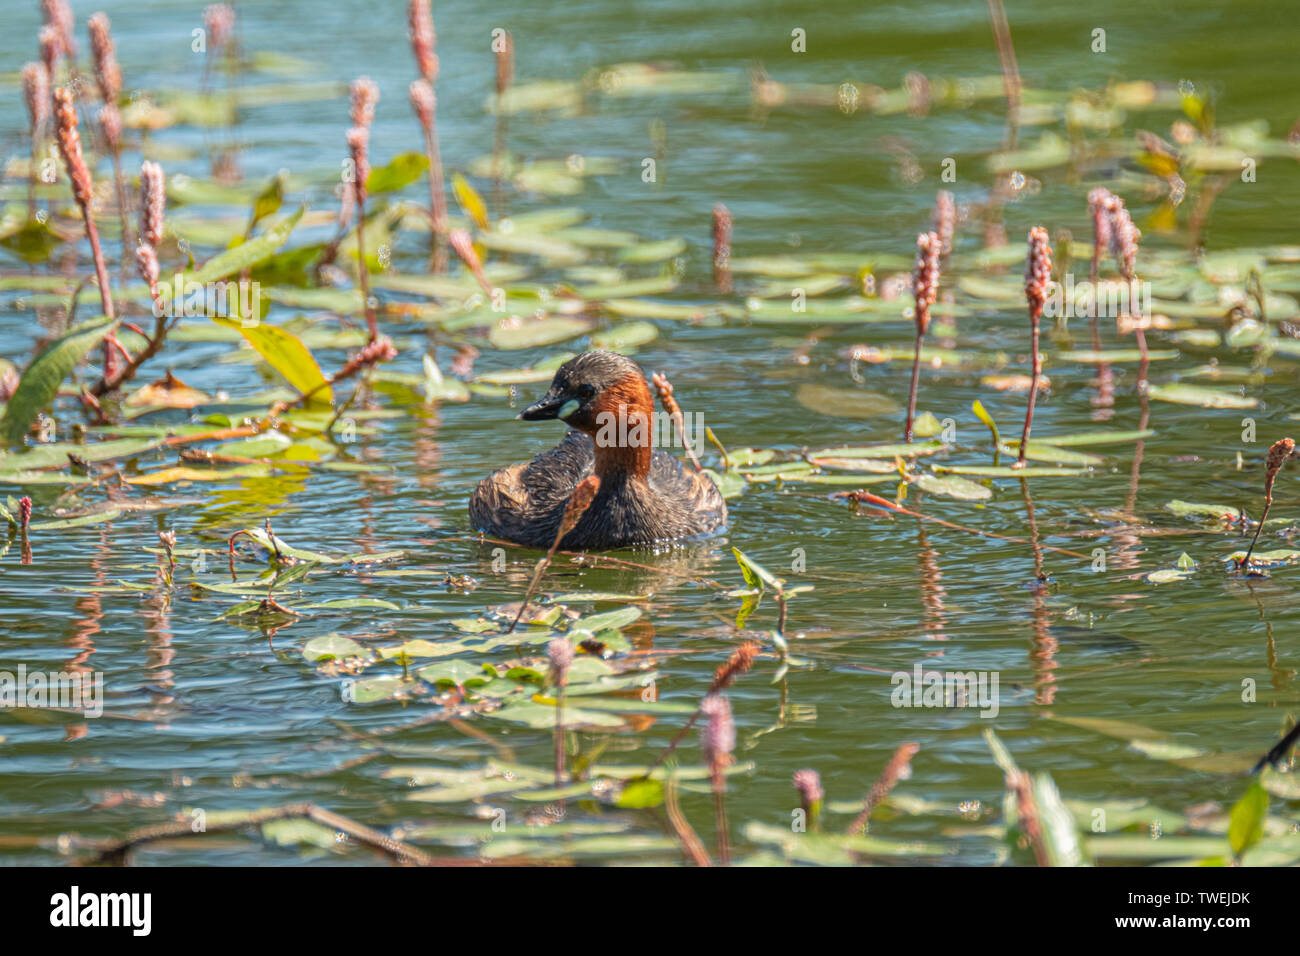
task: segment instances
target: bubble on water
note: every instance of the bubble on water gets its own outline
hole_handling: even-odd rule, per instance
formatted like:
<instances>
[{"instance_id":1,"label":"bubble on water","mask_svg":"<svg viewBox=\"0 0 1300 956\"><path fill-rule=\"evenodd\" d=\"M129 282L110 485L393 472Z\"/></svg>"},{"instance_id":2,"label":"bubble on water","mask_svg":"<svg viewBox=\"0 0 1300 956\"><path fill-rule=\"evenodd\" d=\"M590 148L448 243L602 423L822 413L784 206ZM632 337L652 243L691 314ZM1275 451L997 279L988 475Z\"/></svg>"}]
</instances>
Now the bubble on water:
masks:
<instances>
[{"instance_id":1,"label":"bubble on water","mask_svg":"<svg viewBox=\"0 0 1300 956\"><path fill-rule=\"evenodd\" d=\"M1189 80L1184 79L1179 82L1178 87L1179 93L1184 97L1190 97L1196 95L1196 89L1194 84Z\"/></svg>"},{"instance_id":2,"label":"bubble on water","mask_svg":"<svg viewBox=\"0 0 1300 956\"><path fill-rule=\"evenodd\" d=\"M39 209L36 214L36 221L41 224L45 224L48 218L48 212L44 209Z\"/></svg>"},{"instance_id":3,"label":"bubble on water","mask_svg":"<svg viewBox=\"0 0 1300 956\"><path fill-rule=\"evenodd\" d=\"M1025 175L1018 171L1013 171L1009 177L1009 182L1011 189L1017 192L1024 188L1026 181Z\"/></svg>"},{"instance_id":4,"label":"bubble on water","mask_svg":"<svg viewBox=\"0 0 1300 956\"><path fill-rule=\"evenodd\" d=\"M847 115L857 111L860 97L858 88L853 83L845 82L837 90L837 104L839 109Z\"/></svg>"},{"instance_id":5,"label":"bubble on water","mask_svg":"<svg viewBox=\"0 0 1300 956\"><path fill-rule=\"evenodd\" d=\"M1180 177L1174 176L1171 180L1170 185L1169 200L1173 206L1179 206L1186 196L1186 183Z\"/></svg>"},{"instance_id":6,"label":"bubble on water","mask_svg":"<svg viewBox=\"0 0 1300 956\"><path fill-rule=\"evenodd\" d=\"M568 156L566 160L566 165L569 171L575 174L580 174L584 171L585 165L585 160L582 155L575 153Z\"/></svg>"}]
</instances>

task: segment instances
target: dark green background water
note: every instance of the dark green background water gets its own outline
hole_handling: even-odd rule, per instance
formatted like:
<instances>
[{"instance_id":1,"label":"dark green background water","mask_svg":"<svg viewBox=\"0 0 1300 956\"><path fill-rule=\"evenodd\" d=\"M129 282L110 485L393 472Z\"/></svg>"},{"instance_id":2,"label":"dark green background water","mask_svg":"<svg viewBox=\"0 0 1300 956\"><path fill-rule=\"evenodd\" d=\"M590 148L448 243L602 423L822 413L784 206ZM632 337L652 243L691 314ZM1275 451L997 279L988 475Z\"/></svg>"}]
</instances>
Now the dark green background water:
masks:
<instances>
[{"instance_id":1,"label":"dark green background water","mask_svg":"<svg viewBox=\"0 0 1300 956\"><path fill-rule=\"evenodd\" d=\"M853 515L818 488L757 486L731 504L731 533L685 560L698 573L740 585L729 544L787 575L793 549L804 549L812 592L791 604L792 651L815 666L790 671L785 719L767 660L733 692L743 756L758 770L732 782L732 822L789 823L794 769L818 768L832 800L859 798L901 740L922 744L904 792L956 807L974 799L996 814L1003 786L973 711L892 709L888 673L915 665L1001 673L1001 714L992 723L1023 767L1050 772L1068 799L1148 798L1171 809L1238 796L1242 781L1147 758L1120 741L1048 719L1052 716L1107 718L1149 725L1203 750L1263 752L1296 702L1295 572L1250 585L1220 573L1219 558L1240 545L1223 537L1050 538L1104 527L1094 513L1124 507L1130 491L1130 446L1119 446L1092 476L1032 484L1036 518L1046 541L1078 551L1107 548L1112 570L1094 574L1087 561L1048 554L1053 589L1036 594L1029 548L928 526L924 558L915 520ZM141 548L155 544L158 518L141 516L36 540L36 563L0 562L0 666L60 668L70 660L106 672L107 708L149 719L92 721L82 738L0 716L0 831L11 836L116 835L190 805L220 811L308 798L377 826L459 816L404 802L401 786L378 775L393 759L312 777L363 752L328 721L338 717L363 730L419 716L397 704L362 708L341 701L337 682L272 652L259 631L212 621L223 605L177 597L168 613L131 595L77 596L61 586L153 578ZM942 157L958 158L957 201L979 200L989 183L982 158L1003 140L1001 102L919 118L787 109L754 119L742 82L737 96L608 100L583 117L514 116L509 147L525 157L558 158L573 152L617 158L620 173L592 180L575 200L598 225L691 241L686 287L704 288L710 205L725 201L736 217L735 255L883 251L907 255L932 203ZM444 161L451 171L490 150L493 124L481 105L492 84L491 29L514 32L518 79L579 79L588 69L624 61L676 60L686 67L744 72L759 61L776 81L896 85L910 69L934 76L994 76L999 70L984 3L826 3L802 12L771 3L586 2L552 6L438 3L439 119ZM368 595L404 604L404 611L304 619L275 636L281 652L332 630L437 638L442 621L519 597L532 559L514 554L509 575L493 575L484 550L447 538L468 531L464 500L480 476L556 441L559 428L515 422L506 402L479 400L384 420L362 454L394 468L388 477L317 473L308 480L188 490L201 502L166 515L183 542L216 547L233 531L271 516L280 535L301 547L346 551L410 548L424 557L410 566L474 575L484 584L469 597L416 579L314 580L309 598ZM1300 116L1291 4L1008 3L1008 12L1026 85L1061 90L1140 78L1214 91L1222 124L1264 118L1277 138ZM861 421L816 414L793 401L800 383L852 387L840 346L910 342L907 324L843 330L801 366L790 358L801 331L664 323L662 337L636 354L644 368L670 370L680 398L730 446L811 447L897 438L896 418ZM240 4L242 44L310 60L304 80L373 76L383 91L373 141L377 158L419 146L404 90L412 75L403 5L265 1ZM1190 527L1160 510L1171 497L1258 507L1263 449L1290 429L1300 398L1293 365L1277 359L1257 418L1261 443L1243 446L1239 413L1156 404L1135 507L1152 527ZM548 589L655 590L648 608L657 646L702 651L663 665L661 699L695 700L734 641L735 601L659 578L561 569L548 578ZM260 182L281 168L324 182L339 168L347 106L343 100L249 109L238 126L245 177ZM188 45L202 5L106 2L128 86L197 88L200 68ZM1207 240L1211 249L1293 242L1300 180L1294 160L1272 160L1218 199ZM921 407L958 421L959 443L986 439L969 406L979 397L1009 432L1022 413L1024 396L990 392L972 375L925 376ZM914 496L909 503L927 513L1000 534L1024 534L1024 501L1016 482L1000 482L987 506ZM1087 233L1082 187L1047 176L1042 191L1007 208L1012 242L1035 222ZM1059 366L1035 434L1091 428L1087 368ZM212 366L210 346L174 347L165 360L193 386L248 394L264 384L247 366ZM1008 351L1024 370L1025 322L1019 310L962 322L962 347ZM36 54L37 4L6 4L0 66L12 71ZM872 832L947 841L963 862L990 862L990 843L945 837L942 814L882 823ZM295 862L297 854L234 840L213 851L174 850L144 858L163 862ZM402 740L449 749L444 764L467 764L493 749L437 724ZM30 309L0 312L2 354L22 364L37 333ZM477 723L531 763L547 764L549 734ZM1132 575L1170 564L1184 549L1203 564L1203 574L1158 591ZM609 754L629 761L656 752L677 725L666 721L616 741ZM0 132L7 156L26 155L25 120L16 96L0 102ZM667 131L662 183L650 187L639 176L654 119ZM866 387L904 400L908 369L900 363L866 369ZM93 809L104 790L166 794L165 807ZM884 137L902 137L926 174L918 185L901 181ZM1113 427L1137 427L1131 372L1120 384ZM484 352L478 369L509 368L556 351ZM690 796L685 810L710 834L708 801ZM159 133L160 141L202 148L200 131ZM56 851L27 849L0 860L57 862ZM1290 516L1296 497L1284 479L1274 516ZM765 631L776 622L768 601L746 626ZM1089 52L1092 28L1108 30L1108 53ZM807 29L808 53L790 53L790 30ZM1259 682L1259 703L1240 702L1242 679ZM167 169L206 174L202 157ZM546 203L508 195L509 212ZM959 248L978 249L978 229L965 230ZM418 350L403 355L403 369L419 371ZM1169 114L1150 127L1167 136Z\"/></svg>"}]
</instances>

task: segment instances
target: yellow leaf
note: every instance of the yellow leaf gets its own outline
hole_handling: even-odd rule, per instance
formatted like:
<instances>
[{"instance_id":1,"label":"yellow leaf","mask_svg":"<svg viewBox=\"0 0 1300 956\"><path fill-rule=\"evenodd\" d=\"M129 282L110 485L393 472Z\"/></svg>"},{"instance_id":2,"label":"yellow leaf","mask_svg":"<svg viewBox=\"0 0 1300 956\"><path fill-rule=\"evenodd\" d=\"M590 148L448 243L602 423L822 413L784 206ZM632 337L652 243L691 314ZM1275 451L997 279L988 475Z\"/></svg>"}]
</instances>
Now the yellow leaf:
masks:
<instances>
[{"instance_id":1,"label":"yellow leaf","mask_svg":"<svg viewBox=\"0 0 1300 956\"><path fill-rule=\"evenodd\" d=\"M453 189L459 205L464 213L474 221L479 228L485 230L489 228L489 223L486 206L482 198L469 182L461 174L457 173L453 177Z\"/></svg>"},{"instance_id":2,"label":"yellow leaf","mask_svg":"<svg viewBox=\"0 0 1300 956\"><path fill-rule=\"evenodd\" d=\"M1148 231L1164 233L1173 232L1177 226L1177 215L1175 207L1169 201L1165 201L1149 217L1146 224Z\"/></svg>"},{"instance_id":3,"label":"yellow leaf","mask_svg":"<svg viewBox=\"0 0 1300 956\"><path fill-rule=\"evenodd\" d=\"M311 395L309 402L333 404L332 391L311 352L296 336L277 326L261 322L248 328L235 319L213 316L212 321L238 331L260 355L296 389L301 393Z\"/></svg>"},{"instance_id":4,"label":"yellow leaf","mask_svg":"<svg viewBox=\"0 0 1300 956\"><path fill-rule=\"evenodd\" d=\"M1166 154L1153 152L1144 152L1138 155L1137 160L1140 164L1162 178L1166 178L1177 173L1179 167L1176 159Z\"/></svg>"},{"instance_id":5,"label":"yellow leaf","mask_svg":"<svg viewBox=\"0 0 1300 956\"><path fill-rule=\"evenodd\" d=\"M227 481L227 480L270 476L272 472L268 466L260 465L253 465L229 469L198 468L186 466L174 466L150 473L125 477L124 481L134 485L161 485L184 481Z\"/></svg>"}]
</instances>

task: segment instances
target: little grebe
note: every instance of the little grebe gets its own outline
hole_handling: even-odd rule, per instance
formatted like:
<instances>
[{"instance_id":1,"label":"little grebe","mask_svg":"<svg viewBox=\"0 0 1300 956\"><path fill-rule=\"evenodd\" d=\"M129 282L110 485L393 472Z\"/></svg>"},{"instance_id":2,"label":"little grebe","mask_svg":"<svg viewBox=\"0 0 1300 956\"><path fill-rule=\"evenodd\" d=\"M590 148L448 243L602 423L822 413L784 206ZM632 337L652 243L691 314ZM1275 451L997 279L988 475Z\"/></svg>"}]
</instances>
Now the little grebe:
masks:
<instances>
[{"instance_id":1,"label":"little grebe","mask_svg":"<svg viewBox=\"0 0 1300 956\"><path fill-rule=\"evenodd\" d=\"M528 546L548 549L558 532L565 505L578 482L594 472L601 478L600 490L585 513L560 544L566 550L594 550L646 544L716 532L726 524L727 510L722 495L708 475L685 469L674 456L652 447L654 402L640 367L624 356L605 351L589 351L569 360L558 369L546 394L517 417L529 421L559 419L572 428L559 445L527 462L500 469L480 482L470 499L469 512L473 528Z\"/></svg>"}]
</instances>

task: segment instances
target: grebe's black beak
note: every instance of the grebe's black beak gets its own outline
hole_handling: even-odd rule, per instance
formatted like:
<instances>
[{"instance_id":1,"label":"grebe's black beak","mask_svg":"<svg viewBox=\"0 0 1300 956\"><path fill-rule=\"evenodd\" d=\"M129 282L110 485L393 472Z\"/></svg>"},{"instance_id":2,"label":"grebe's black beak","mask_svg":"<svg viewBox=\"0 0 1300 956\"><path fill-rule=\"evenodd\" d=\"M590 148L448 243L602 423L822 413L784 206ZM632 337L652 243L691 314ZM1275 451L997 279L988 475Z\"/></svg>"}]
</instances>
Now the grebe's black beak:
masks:
<instances>
[{"instance_id":1,"label":"grebe's black beak","mask_svg":"<svg viewBox=\"0 0 1300 956\"><path fill-rule=\"evenodd\" d=\"M564 396L548 391L541 399L526 408L518 415L517 419L529 421L551 420L559 418L569 400Z\"/></svg>"}]
</instances>

